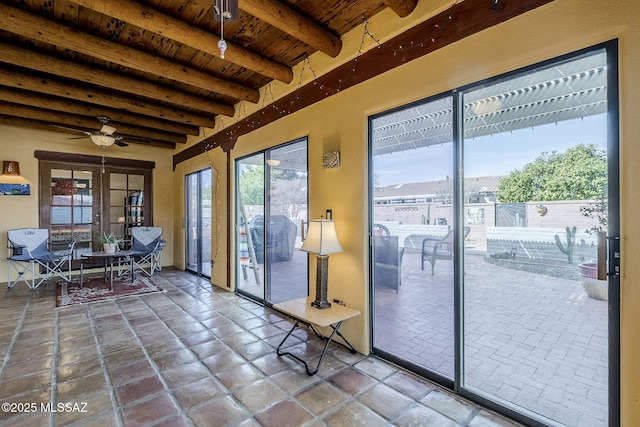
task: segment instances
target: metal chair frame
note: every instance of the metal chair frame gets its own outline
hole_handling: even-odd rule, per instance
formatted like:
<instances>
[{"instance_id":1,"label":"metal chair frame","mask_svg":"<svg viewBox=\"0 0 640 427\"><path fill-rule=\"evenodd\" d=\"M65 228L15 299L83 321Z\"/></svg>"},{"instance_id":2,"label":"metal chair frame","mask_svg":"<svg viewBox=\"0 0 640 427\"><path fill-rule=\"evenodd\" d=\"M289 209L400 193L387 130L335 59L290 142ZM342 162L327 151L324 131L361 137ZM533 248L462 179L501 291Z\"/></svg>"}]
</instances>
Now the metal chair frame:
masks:
<instances>
[{"instance_id":1,"label":"metal chair frame","mask_svg":"<svg viewBox=\"0 0 640 427\"><path fill-rule=\"evenodd\" d=\"M435 264L437 259L446 260L453 260L453 251L452 247L453 243L453 234L454 230L450 229L448 233L444 237L440 238L427 237L423 239L421 254L421 269L424 270L425 258L431 265L431 274L434 275ZM464 226L464 235L463 240L467 238L471 230L469 226Z\"/></svg>"},{"instance_id":2,"label":"metal chair frame","mask_svg":"<svg viewBox=\"0 0 640 427\"><path fill-rule=\"evenodd\" d=\"M161 253L167 242L162 239L162 227L150 227L144 226L142 227L134 227L131 229L132 233L131 246L130 250L133 252L133 268L140 270L148 276L152 276L155 271L161 271L162 266L161 261ZM152 236L149 242L143 242L141 236L148 238ZM144 249L139 248L141 244Z\"/></svg>"},{"instance_id":3,"label":"metal chair frame","mask_svg":"<svg viewBox=\"0 0 640 427\"><path fill-rule=\"evenodd\" d=\"M12 288L16 283L23 282L32 290L37 289L42 283L55 277L59 277L67 282L71 282L71 262L76 241L69 242L63 251L52 252L49 247L49 230L34 228L10 229L7 234L8 262L8 288ZM69 269L67 275L62 269L66 261ZM19 274L15 280L11 280L12 270ZM31 278L26 277L30 271ZM41 267L45 272L40 272Z\"/></svg>"}]
</instances>

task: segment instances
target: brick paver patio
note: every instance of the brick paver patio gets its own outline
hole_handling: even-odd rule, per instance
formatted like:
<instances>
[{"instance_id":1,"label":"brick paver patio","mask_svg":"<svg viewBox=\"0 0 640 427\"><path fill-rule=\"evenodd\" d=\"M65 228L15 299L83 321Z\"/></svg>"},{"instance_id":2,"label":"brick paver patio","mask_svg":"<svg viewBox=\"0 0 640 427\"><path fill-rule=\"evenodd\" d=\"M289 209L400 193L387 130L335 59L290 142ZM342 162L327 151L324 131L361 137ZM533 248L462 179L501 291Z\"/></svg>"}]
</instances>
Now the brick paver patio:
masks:
<instances>
[{"instance_id":1,"label":"brick paver patio","mask_svg":"<svg viewBox=\"0 0 640 427\"><path fill-rule=\"evenodd\" d=\"M607 303L587 297L579 282L505 268L487 263L482 255L467 255L465 259L464 324L464 357L465 387L516 404L562 423L575 426L603 426L607 424L608 333ZM375 346L452 378L454 373L453 298L453 270L451 261L438 261L435 276L431 275L430 269L420 270L419 254L407 253L402 261L402 284L398 293L389 288L376 288Z\"/></svg>"}]
</instances>

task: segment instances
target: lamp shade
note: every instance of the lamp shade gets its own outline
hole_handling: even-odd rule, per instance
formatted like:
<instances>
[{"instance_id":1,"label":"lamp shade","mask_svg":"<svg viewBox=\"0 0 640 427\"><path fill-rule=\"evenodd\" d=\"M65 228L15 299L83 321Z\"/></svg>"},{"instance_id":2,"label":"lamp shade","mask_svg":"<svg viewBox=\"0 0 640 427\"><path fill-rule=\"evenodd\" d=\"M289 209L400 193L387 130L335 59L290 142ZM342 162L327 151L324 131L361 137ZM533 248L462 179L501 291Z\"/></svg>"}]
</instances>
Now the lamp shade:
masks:
<instances>
[{"instance_id":1,"label":"lamp shade","mask_svg":"<svg viewBox=\"0 0 640 427\"><path fill-rule=\"evenodd\" d=\"M4 161L3 166L3 170L2 174L5 175L20 175L19 164L19 162L15 161Z\"/></svg>"},{"instance_id":2,"label":"lamp shade","mask_svg":"<svg viewBox=\"0 0 640 427\"><path fill-rule=\"evenodd\" d=\"M338 240L333 220L310 220L306 239L301 248L302 251L313 253L320 255L326 255L334 253L343 252L343 250Z\"/></svg>"},{"instance_id":3,"label":"lamp shade","mask_svg":"<svg viewBox=\"0 0 640 427\"><path fill-rule=\"evenodd\" d=\"M15 161L4 161L3 164L2 175L0 175L0 184L27 184L28 182L25 178L20 175L19 162Z\"/></svg>"}]
</instances>

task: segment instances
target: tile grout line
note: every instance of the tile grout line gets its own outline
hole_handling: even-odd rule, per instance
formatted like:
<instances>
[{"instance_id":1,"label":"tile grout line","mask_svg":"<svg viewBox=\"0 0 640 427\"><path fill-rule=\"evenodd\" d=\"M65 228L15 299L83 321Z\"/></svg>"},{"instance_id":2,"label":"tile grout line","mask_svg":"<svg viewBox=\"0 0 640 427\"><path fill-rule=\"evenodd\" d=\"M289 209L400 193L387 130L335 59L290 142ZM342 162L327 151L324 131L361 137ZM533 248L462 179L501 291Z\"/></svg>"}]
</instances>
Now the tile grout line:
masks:
<instances>
[{"instance_id":1,"label":"tile grout line","mask_svg":"<svg viewBox=\"0 0 640 427\"><path fill-rule=\"evenodd\" d=\"M26 317L26 314L32 302L33 294L30 294L28 300L23 309L19 319L16 325L16 328L12 336L11 341L7 349L0 367L0 381L3 380L4 374L7 367L16 342L22 328L22 326Z\"/></svg>"},{"instance_id":2,"label":"tile grout line","mask_svg":"<svg viewBox=\"0 0 640 427\"><path fill-rule=\"evenodd\" d=\"M249 419L253 420L256 413L260 412L267 408L264 408L260 411L252 411L239 401L234 392L230 390L216 378L215 373L205 364L203 364L205 367L211 374L215 381L221 385L222 389L227 391L227 395L240 405L249 415ZM232 352L240 357L253 366L252 362L240 354L227 344L198 319L190 313L184 308L184 307L172 300L173 303L185 313L192 317L215 336L217 340L220 340L228 346ZM215 310L219 315L228 320L238 327L242 328L244 332L251 333L248 330L233 320L230 319L213 306L210 306L212 310ZM194 286L207 292L212 296L216 295L216 293L209 289L199 284L187 280L191 286ZM198 301L201 301L196 296L180 287L175 288L182 293ZM294 397L289 393L283 389L276 383L271 380L273 384L284 392L287 397ZM204 406L207 402L202 402L202 403L194 406L191 410ZM229 303L242 310L249 311L242 307L238 306L234 301ZM267 378L270 376L262 372L260 369L256 368ZM240 389L250 386L248 385L238 388ZM265 341L265 340L258 337L258 340ZM196 358L202 363L199 357ZM252 313L253 317L258 317ZM320 419L316 417L315 419Z\"/></svg>"},{"instance_id":3,"label":"tile grout line","mask_svg":"<svg viewBox=\"0 0 640 427\"><path fill-rule=\"evenodd\" d=\"M397 372L392 373L383 378L379 379L356 367L357 362L350 364L346 363L344 369L348 367L356 370L362 374L373 379L377 383L366 389L360 391L356 394L352 395L344 392L329 381L323 376L320 381L308 385L292 393L283 390L288 398L294 399L314 417L308 424L312 424L316 421L324 422L325 418L338 411L350 403L357 403L369 407L360 401L359 397L371 390L379 384L386 384L382 381ZM316 385L322 381L329 386L345 394L349 398L337 405L330 410L322 414L317 414L310 408L298 401L295 395L304 391ZM419 402L420 399L414 399L413 405L409 405L402 411L389 418L383 415L370 408L369 409L388 423L392 423L396 420L403 414L413 408L422 406L429 407ZM259 304L251 299L239 296L245 300L253 303L257 306L261 306L276 314L282 314L279 312L269 307ZM434 390L427 390L421 398L422 400ZM447 416L434 409L437 412L447 418L452 419ZM334 350L342 348L340 346L336 346ZM479 410L473 412L474 417ZM398 369L399 373L405 369Z\"/></svg>"},{"instance_id":4,"label":"tile grout line","mask_svg":"<svg viewBox=\"0 0 640 427\"><path fill-rule=\"evenodd\" d=\"M353 402L363 404L356 398L374 387L374 385L360 392L356 395L351 395L346 393L330 382L324 377L319 377L319 380L303 387L293 392L289 392L281 387L271 379L269 375L264 374L278 389L282 390L285 395L283 399L257 411L250 412L252 420L254 415L262 412L282 401L290 399L295 401L313 417L306 425L312 425L317 422L324 422L325 417L341 409L348 404ZM306 405L299 401L295 395L321 383L324 383L336 390L344 394L349 397L345 401L337 405L330 410L322 414L318 414ZM235 295L240 299L247 301L253 304L257 307L262 307L267 310L272 314L282 315L283 313L261 304L251 299L240 295ZM234 306L251 313L257 318L263 318L254 314L249 310L244 307L237 304L235 302L231 302ZM201 288L213 295L216 293L198 284L192 283L193 285ZM336 373L343 369L351 368L356 369L354 364L345 363L345 367L336 371ZM252 333L247 329L233 320L229 320L240 327L247 333ZM243 357L232 348L233 351L253 366L253 362ZM343 348L336 343L335 348L331 352ZM178 288L182 291L195 298L196 297L180 288ZM389 422L387 418L373 411L382 418ZM361 373L375 379L366 373L359 370ZM235 394L231 392L232 397L237 401ZM257 337L261 341L266 341L266 339ZM249 411L242 403L238 401L243 407ZM283 330L281 334L286 334L287 331ZM251 386L247 385L240 388L241 389ZM292 344L292 346L300 344ZM271 323L263 319L266 322Z\"/></svg>"},{"instance_id":5,"label":"tile grout line","mask_svg":"<svg viewBox=\"0 0 640 427\"><path fill-rule=\"evenodd\" d=\"M249 419L253 419L252 413L243 405L238 401L233 392L226 387L216 376L207 365L203 363L199 356L187 347L188 351L196 356L196 360L201 364L210 372L210 376L226 394L240 404L249 414ZM216 340L221 340L211 330L198 319L196 318L184 308L165 293L166 298L170 300L174 306L178 308L188 315L192 317L196 322L204 327L216 337ZM181 288L171 284L174 288L183 294L195 299L198 299L188 292ZM188 409L190 411L194 410L207 404L207 402L203 402ZM156 309L151 306L145 301L144 301L162 322L166 324L157 313ZM183 414L191 421L187 413L178 402L176 402L181 409L181 414ZM209 292L213 295L214 293L198 284L190 282L193 285L201 288ZM182 341L178 335L169 327L168 328L171 332L181 343ZM211 309L215 310L219 315L226 318L225 316L212 306ZM230 350L237 354L234 349L229 346ZM164 385L164 377L162 380ZM222 342L227 345L223 340Z\"/></svg>"},{"instance_id":6,"label":"tile grout line","mask_svg":"<svg viewBox=\"0 0 640 427\"><path fill-rule=\"evenodd\" d=\"M173 402L179 410L179 415L184 415L183 419L186 418L188 425L193 425L193 424L186 411L182 406L174 395L173 388L169 386L160 370L150 354L148 352L144 344L135 330L132 326L128 318L123 312L124 317L127 324L133 333L136 341L152 366L153 369ZM143 298L139 299L152 311L159 321L163 323L174 337L181 342L180 338L171 328L167 326L164 320L158 315L158 311ZM166 293L161 294L176 306L182 309L179 305L174 302ZM197 362L199 362L208 369L208 367L202 363L199 357L195 354ZM187 348L192 355L193 353L191 350ZM215 378L213 379L217 382L220 382ZM197 405L190 409L190 410L197 407ZM222 388L225 385L220 384ZM156 423L161 420L155 420ZM168 420L171 416L167 416Z\"/></svg>"},{"instance_id":7,"label":"tile grout line","mask_svg":"<svg viewBox=\"0 0 640 427\"><path fill-rule=\"evenodd\" d=\"M87 304L87 315L92 331L98 354L98 359L104 375L109 391L110 398L116 421L119 427L124 427L125 425L121 412L117 404L117 399L115 393L115 389L113 386L108 369L104 360L104 354L102 353L101 344L99 340L99 335L95 323L94 315L91 304Z\"/></svg>"},{"instance_id":8,"label":"tile grout line","mask_svg":"<svg viewBox=\"0 0 640 427\"><path fill-rule=\"evenodd\" d=\"M291 392L281 388L278 384L271 380L273 384L284 392L285 396L280 402L289 399L295 400L303 408L313 417L306 425L311 425L318 421L323 422L325 417L337 411L352 402L361 403L357 400L357 396L345 393L333 384L328 381L326 377L320 377L319 381L314 382L295 391ZM329 411L322 414L318 414L306 405L305 405L294 396L320 383L324 383L333 388L348 396L345 401L337 405ZM283 313L280 312L241 295L236 295L236 297L253 304L257 307L262 307L267 310L272 314L282 315ZM266 410L279 402L276 402L258 411L250 412L252 414L251 418L254 418L253 414L257 414ZM243 310L250 312L257 318L263 318L254 314L249 310L242 306L238 305L234 302L230 302L235 306ZM214 292L196 283L191 282L194 286L198 286L213 295ZM229 320L240 327L246 332L251 333L248 329L234 321ZM344 370L348 367L356 369L352 364L345 363ZM249 363L253 366L253 363L239 354L239 356L244 358ZM180 288L179 289L195 298L194 296ZM235 400L238 401L234 393L231 393ZM287 331L283 330L281 334L286 334ZM337 349L342 348L337 346L331 353ZM263 337L258 340L267 341ZM364 393L366 391L361 391L358 396ZM270 378L270 376L265 374L266 378ZM290 345L293 346L300 344L300 343ZM238 355L233 348L231 349ZM380 416L384 419L387 417ZM242 388L248 387L248 385ZM242 403L238 402L243 406ZM290 316L285 317L290 318ZM270 323L263 319L266 322Z\"/></svg>"},{"instance_id":9,"label":"tile grout line","mask_svg":"<svg viewBox=\"0 0 640 427\"><path fill-rule=\"evenodd\" d=\"M55 315L54 316L54 335L53 354L51 370L51 380L50 401L52 406L55 406L57 402L57 376L59 353L59 323L60 315L59 310L54 308ZM49 415L49 423L50 427L55 427L55 411L51 411Z\"/></svg>"}]
</instances>

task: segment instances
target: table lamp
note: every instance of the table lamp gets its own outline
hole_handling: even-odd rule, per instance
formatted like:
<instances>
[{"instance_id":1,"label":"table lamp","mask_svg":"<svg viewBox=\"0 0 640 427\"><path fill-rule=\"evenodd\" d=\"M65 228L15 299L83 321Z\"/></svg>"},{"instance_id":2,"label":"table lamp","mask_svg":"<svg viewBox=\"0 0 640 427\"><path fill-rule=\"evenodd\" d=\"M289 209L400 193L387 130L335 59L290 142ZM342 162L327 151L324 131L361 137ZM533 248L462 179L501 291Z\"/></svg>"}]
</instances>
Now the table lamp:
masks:
<instances>
[{"instance_id":1,"label":"table lamp","mask_svg":"<svg viewBox=\"0 0 640 427\"><path fill-rule=\"evenodd\" d=\"M327 300L328 258L328 254L342 252L343 250L338 240L333 220L318 220L310 220L306 238L300 250L307 252L317 254L316 293L316 299L310 305L321 310L332 306Z\"/></svg>"}]
</instances>

